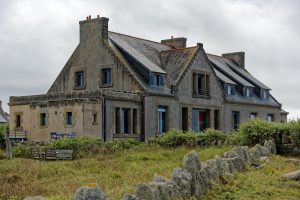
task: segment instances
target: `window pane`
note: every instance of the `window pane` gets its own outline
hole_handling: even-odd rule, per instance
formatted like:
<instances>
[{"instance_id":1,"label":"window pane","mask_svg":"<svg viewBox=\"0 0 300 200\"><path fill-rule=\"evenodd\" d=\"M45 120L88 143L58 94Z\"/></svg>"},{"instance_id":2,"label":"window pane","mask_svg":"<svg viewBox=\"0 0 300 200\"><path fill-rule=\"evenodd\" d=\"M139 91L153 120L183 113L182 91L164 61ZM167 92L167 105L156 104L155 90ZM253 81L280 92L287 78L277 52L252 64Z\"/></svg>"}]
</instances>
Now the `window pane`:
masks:
<instances>
[{"instance_id":1,"label":"window pane","mask_svg":"<svg viewBox=\"0 0 300 200\"><path fill-rule=\"evenodd\" d=\"M165 132L167 131L166 120L166 107L160 106L158 108L158 132L161 133Z\"/></svg>"},{"instance_id":2,"label":"window pane","mask_svg":"<svg viewBox=\"0 0 300 200\"><path fill-rule=\"evenodd\" d=\"M72 125L72 112L67 112L66 115L66 124L68 125Z\"/></svg>"}]
</instances>

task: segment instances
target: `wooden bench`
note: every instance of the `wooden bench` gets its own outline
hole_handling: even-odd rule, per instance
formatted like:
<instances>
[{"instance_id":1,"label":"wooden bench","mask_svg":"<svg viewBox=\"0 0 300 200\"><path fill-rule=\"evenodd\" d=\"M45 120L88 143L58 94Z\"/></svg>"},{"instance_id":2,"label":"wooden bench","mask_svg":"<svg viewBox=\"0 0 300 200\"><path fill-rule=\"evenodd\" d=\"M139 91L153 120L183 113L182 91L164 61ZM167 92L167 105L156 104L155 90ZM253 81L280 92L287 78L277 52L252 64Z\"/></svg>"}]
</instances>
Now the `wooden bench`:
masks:
<instances>
[{"instance_id":1,"label":"wooden bench","mask_svg":"<svg viewBox=\"0 0 300 200\"><path fill-rule=\"evenodd\" d=\"M56 154L57 150L53 148L46 148L45 151L45 159L48 160L56 160Z\"/></svg>"},{"instance_id":2,"label":"wooden bench","mask_svg":"<svg viewBox=\"0 0 300 200\"><path fill-rule=\"evenodd\" d=\"M34 159L41 159L41 152L40 154L39 148L31 148L31 157Z\"/></svg>"},{"instance_id":3,"label":"wooden bench","mask_svg":"<svg viewBox=\"0 0 300 200\"><path fill-rule=\"evenodd\" d=\"M56 152L56 159L59 160L72 160L73 156L73 150L66 150L58 149Z\"/></svg>"}]
</instances>

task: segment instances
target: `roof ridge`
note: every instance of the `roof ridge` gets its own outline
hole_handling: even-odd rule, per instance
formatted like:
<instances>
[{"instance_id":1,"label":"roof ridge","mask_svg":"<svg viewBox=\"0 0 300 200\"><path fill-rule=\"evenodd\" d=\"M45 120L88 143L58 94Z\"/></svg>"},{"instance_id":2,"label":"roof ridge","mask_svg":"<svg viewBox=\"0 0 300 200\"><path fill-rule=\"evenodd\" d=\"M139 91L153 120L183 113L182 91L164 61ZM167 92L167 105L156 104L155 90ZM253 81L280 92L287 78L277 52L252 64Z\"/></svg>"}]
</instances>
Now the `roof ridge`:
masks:
<instances>
[{"instance_id":1,"label":"roof ridge","mask_svg":"<svg viewBox=\"0 0 300 200\"><path fill-rule=\"evenodd\" d=\"M193 47L179 48L171 49L162 51L160 52L174 51L179 51L189 49L195 48L198 46L191 46Z\"/></svg>"},{"instance_id":2,"label":"roof ridge","mask_svg":"<svg viewBox=\"0 0 300 200\"><path fill-rule=\"evenodd\" d=\"M165 46L170 46L171 48L171 45L162 44L162 43L155 41L142 38L138 37L125 34L117 32L112 31L108 31L108 32L121 35L124 36L125 36L136 39L143 40L145 41L154 43L159 44Z\"/></svg>"},{"instance_id":3,"label":"roof ridge","mask_svg":"<svg viewBox=\"0 0 300 200\"><path fill-rule=\"evenodd\" d=\"M223 58L225 57L222 57L222 56L209 53L205 53L208 55L214 56Z\"/></svg>"}]
</instances>

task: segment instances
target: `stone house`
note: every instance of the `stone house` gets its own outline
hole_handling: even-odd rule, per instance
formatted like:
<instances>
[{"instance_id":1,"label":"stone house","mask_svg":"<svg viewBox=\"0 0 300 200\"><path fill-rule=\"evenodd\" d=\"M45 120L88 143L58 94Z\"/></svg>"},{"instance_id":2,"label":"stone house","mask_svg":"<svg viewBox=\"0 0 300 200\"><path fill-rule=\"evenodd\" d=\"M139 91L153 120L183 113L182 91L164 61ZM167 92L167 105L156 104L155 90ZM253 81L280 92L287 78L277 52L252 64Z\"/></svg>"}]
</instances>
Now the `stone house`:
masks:
<instances>
[{"instance_id":1,"label":"stone house","mask_svg":"<svg viewBox=\"0 0 300 200\"><path fill-rule=\"evenodd\" d=\"M28 139L34 141L50 140L50 132L59 132L64 133L75 132L77 136L91 136L109 140L120 138L136 138L143 141L174 128L176 129L201 131L209 127L229 132L237 128L239 124L254 118L260 118L271 121L281 121L287 119L281 109L281 105L270 93L270 88L253 77L245 68L245 52L229 53L218 56L206 53L201 42L192 47L186 47L186 38L172 38L157 42L113 32L108 30L108 18L99 17L92 19L88 16L86 20L80 22L80 42L56 79L46 94L30 96L10 97L10 111L11 117L10 126L13 130L28 131Z\"/></svg>"}]
</instances>

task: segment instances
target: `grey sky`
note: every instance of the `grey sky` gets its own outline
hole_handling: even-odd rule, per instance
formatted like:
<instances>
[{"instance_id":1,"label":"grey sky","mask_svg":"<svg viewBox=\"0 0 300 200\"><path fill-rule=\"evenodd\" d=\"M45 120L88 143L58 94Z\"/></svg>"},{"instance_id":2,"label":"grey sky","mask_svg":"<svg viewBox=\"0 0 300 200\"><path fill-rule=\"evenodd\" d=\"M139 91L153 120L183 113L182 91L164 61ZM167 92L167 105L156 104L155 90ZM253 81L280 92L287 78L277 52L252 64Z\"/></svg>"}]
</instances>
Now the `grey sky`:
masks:
<instances>
[{"instance_id":1,"label":"grey sky","mask_svg":"<svg viewBox=\"0 0 300 200\"><path fill-rule=\"evenodd\" d=\"M272 88L271 94L275 96L279 102L283 103L283 108L290 112L290 117L300 117L300 79L300 58L298 54L300 50L300 0L270 0L266 1L256 0L162 0L77 0L50 0L46 1L32 0L0 0L0 99L4 101L4 109L8 111L7 105L9 96L15 96L45 93L64 65L78 43L79 37L79 20L83 20L88 14L94 17L98 14L109 18L109 30L158 41L166 38L183 36L188 38L188 45L193 46L198 42L204 43L204 47L207 53L219 54L236 51L246 51L246 68L257 78Z\"/></svg>"}]
</instances>

